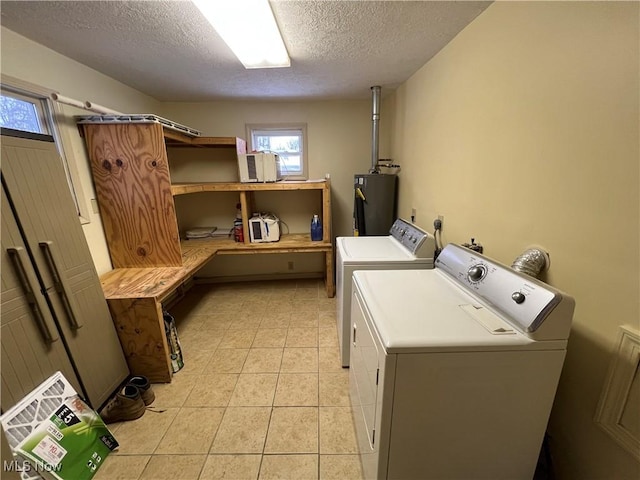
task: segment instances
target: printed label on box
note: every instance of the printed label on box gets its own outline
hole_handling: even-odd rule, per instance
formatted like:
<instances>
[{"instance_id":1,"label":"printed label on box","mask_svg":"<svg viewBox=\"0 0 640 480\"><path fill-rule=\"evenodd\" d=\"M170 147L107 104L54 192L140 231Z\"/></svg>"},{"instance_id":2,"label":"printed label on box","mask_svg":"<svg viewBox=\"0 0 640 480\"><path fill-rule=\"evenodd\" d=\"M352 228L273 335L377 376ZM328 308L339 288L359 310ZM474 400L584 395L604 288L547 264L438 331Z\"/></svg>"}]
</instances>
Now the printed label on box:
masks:
<instances>
[{"instance_id":1,"label":"printed label on box","mask_svg":"<svg viewBox=\"0 0 640 480\"><path fill-rule=\"evenodd\" d=\"M45 436L33 449L33 452L52 466L56 467L68 452L58 444L49 436Z\"/></svg>"}]
</instances>

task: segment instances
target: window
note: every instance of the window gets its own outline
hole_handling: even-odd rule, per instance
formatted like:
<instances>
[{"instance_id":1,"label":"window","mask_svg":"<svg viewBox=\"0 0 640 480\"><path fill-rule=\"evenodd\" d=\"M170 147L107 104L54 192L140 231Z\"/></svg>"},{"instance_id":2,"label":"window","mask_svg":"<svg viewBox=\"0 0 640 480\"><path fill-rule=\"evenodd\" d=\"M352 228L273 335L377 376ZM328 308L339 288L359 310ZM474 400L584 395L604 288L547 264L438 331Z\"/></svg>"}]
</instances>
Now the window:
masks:
<instances>
[{"instance_id":1,"label":"window","mask_svg":"<svg viewBox=\"0 0 640 480\"><path fill-rule=\"evenodd\" d=\"M45 100L14 92L3 90L0 96L0 126L7 128L34 133L49 134L49 130L46 120L46 105Z\"/></svg>"},{"instance_id":2,"label":"window","mask_svg":"<svg viewBox=\"0 0 640 480\"><path fill-rule=\"evenodd\" d=\"M47 134L53 137L63 163L69 186L79 216L82 223L89 223L90 216L88 208L84 201L84 197L78 173L74 165L70 164L68 157L65 153L64 144L70 145L69 133L59 131L55 118L64 115L58 104L49 99L53 91L3 74L1 83L0 100L0 127L35 133Z\"/></svg>"},{"instance_id":3,"label":"window","mask_svg":"<svg viewBox=\"0 0 640 480\"><path fill-rule=\"evenodd\" d=\"M247 136L249 143L249 151L271 151L279 154L282 173L285 178L292 179L308 179L306 155L306 124L263 124L261 125L247 125Z\"/></svg>"}]
</instances>

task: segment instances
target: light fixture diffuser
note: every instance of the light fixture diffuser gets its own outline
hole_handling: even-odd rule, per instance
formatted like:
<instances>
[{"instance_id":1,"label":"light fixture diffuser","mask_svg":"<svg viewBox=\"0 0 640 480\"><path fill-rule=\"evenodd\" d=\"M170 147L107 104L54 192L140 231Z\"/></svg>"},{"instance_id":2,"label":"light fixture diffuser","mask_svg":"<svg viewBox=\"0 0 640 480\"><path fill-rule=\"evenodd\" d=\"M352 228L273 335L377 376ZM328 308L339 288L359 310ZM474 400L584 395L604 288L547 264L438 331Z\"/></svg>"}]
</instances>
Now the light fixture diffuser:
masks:
<instances>
[{"instance_id":1,"label":"light fixture diffuser","mask_svg":"<svg viewBox=\"0 0 640 480\"><path fill-rule=\"evenodd\" d=\"M211 24L241 62L248 69L290 67L290 59L276 22L268 0L192 0L205 17Z\"/></svg>"}]
</instances>

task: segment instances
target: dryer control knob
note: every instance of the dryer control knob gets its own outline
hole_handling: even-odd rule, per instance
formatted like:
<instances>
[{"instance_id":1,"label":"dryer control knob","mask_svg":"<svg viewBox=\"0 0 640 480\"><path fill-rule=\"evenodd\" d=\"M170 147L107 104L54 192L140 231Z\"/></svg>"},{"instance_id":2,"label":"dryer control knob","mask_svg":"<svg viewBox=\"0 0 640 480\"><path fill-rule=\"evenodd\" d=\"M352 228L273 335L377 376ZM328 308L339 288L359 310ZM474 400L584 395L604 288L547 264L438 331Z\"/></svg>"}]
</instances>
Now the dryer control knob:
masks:
<instances>
[{"instance_id":1,"label":"dryer control knob","mask_svg":"<svg viewBox=\"0 0 640 480\"><path fill-rule=\"evenodd\" d=\"M514 301L517 304L521 304L526 300L526 296L521 292L514 292L511 296L511 297Z\"/></svg>"},{"instance_id":2,"label":"dryer control knob","mask_svg":"<svg viewBox=\"0 0 640 480\"><path fill-rule=\"evenodd\" d=\"M485 276L486 272L486 267L480 264L470 267L467 273L468 275L469 280L475 282L480 280Z\"/></svg>"}]
</instances>

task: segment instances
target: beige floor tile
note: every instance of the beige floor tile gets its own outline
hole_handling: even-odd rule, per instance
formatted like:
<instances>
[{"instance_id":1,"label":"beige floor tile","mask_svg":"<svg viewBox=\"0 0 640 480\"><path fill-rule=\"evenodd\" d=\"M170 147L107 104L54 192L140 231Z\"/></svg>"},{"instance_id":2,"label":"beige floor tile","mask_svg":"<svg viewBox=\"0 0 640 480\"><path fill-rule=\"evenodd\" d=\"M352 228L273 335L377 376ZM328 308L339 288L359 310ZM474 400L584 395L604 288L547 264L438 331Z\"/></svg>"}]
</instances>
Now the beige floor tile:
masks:
<instances>
[{"instance_id":1,"label":"beige floor tile","mask_svg":"<svg viewBox=\"0 0 640 480\"><path fill-rule=\"evenodd\" d=\"M196 383L198 376L185 373L187 367L182 367L184 368L172 376L171 383L161 384L153 384L152 386L155 396L155 400L152 406L157 408L176 407L181 407L191 392Z\"/></svg>"},{"instance_id":2,"label":"beige floor tile","mask_svg":"<svg viewBox=\"0 0 640 480\"><path fill-rule=\"evenodd\" d=\"M285 291L278 292L277 296L274 299L270 304L270 308L274 311L281 312L288 312L290 313L295 310L295 306L293 302L295 295L295 291L289 291L285 290Z\"/></svg>"},{"instance_id":3,"label":"beige floor tile","mask_svg":"<svg viewBox=\"0 0 640 480\"><path fill-rule=\"evenodd\" d=\"M214 314L202 315L197 316L203 319L202 324L201 322L199 330L227 330L231 324L233 319L232 315L225 313L212 313Z\"/></svg>"},{"instance_id":4,"label":"beige floor tile","mask_svg":"<svg viewBox=\"0 0 640 480\"><path fill-rule=\"evenodd\" d=\"M179 332L179 338L182 349L186 352L201 350L212 351L216 349L220 343L225 331L221 329L216 329L214 330L199 330L190 332L188 335L184 335Z\"/></svg>"},{"instance_id":5,"label":"beige floor tile","mask_svg":"<svg viewBox=\"0 0 640 480\"><path fill-rule=\"evenodd\" d=\"M314 373L318 371L318 348L284 348L281 366L281 373Z\"/></svg>"},{"instance_id":6,"label":"beige floor tile","mask_svg":"<svg viewBox=\"0 0 640 480\"><path fill-rule=\"evenodd\" d=\"M206 455L154 455L148 463L140 479L141 480L197 480L199 476L206 459Z\"/></svg>"},{"instance_id":7,"label":"beige floor tile","mask_svg":"<svg viewBox=\"0 0 640 480\"><path fill-rule=\"evenodd\" d=\"M291 319L289 327L293 328L318 328L319 317L318 313L314 311L310 312L302 311L296 311L291 314Z\"/></svg>"},{"instance_id":8,"label":"beige floor tile","mask_svg":"<svg viewBox=\"0 0 640 480\"><path fill-rule=\"evenodd\" d=\"M287 328L259 328L252 344L252 348L283 348L286 340Z\"/></svg>"},{"instance_id":9,"label":"beige floor tile","mask_svg":"<svg viewBox=\"0 0 640 480\"><path fill-rule=\"evenodd\" d=\"M318 407L274 407L270 423L264 451L266 453L318 453Z\"/></svg>"},{"instance_id":10,"label":"beige floor tile","mask_svg":"<svg viewBox=\"0 0 640 480\"><path fill-rule=\"evenodd\" d=\"M169 408L161 412L155 412L148 409L143 416L136 420L123 423L118 429L115 437L120 445L117 451L118 454L152 454L154 452L176 416L179 410L178 408Z\"/></svg>"},{"instance_id":11,"label":"beige floor tile","mask_svg":"<svg viewBox=\"0 0 640 480\"><path fill-rule=\"evenodd\" d=\"M318 347L318 328L295 328L291 327L288 329L285 347Z\"/></svg>"},{"instance_id":12,"label":"beige floor tile","mask_svg":"<svg viewBox=\"0 0 640 480\"><path fill-rule=\"evenodd\" d=\"M265 455L263 458L259 476L259 480L318 480L318 455Z\"/></svg>"},{"instance_id":13,"label":"beige floor tile","mask_svg":"<svg viewBox=\"0 0 640 480\"><path fill-rule=\"evenodd\" d=\"M201 328L204 321L206 317L201 315L187 315L181 318L175 316L176 322L176 326L178 330L180 336L187 335L191 334L193 332L197 332Z\"/></svg>"},{"instance_id":14,"label":"beige floor tile","mask_svg":"<svg viewBox=\"0 0 640 480\"><path fill-rule=\"evenodd\" d=\"M228 329L225 333L219 345L219 349L238 348L250 348L252 343L258 329L245 330L247 329L240 329L236 330Z\"/></svg>"},{"instance_id":15,"label":"beige floor tile","mask_svg":"<svg viewBox=\"0 0 640 480\"><path fill-rule=\"evenodd\" d=\"M148 462L151 457L148 455L110 455L103 462L93 480L138 480Z\"/></svg>"},{"instance_id":16,"label":"beige floor tile","mask_svg":"<svg viewBox=\"0 0 640 480\"><path fill-rule=\"evenodd\" d=\"M319 404L322 406L342 406L349 407L351 404L349 394L349 372L347 371L334 373L328 372L321 372L319 375Z\"/></svg>"},{"instance_id":17,"label":"beige floor tile","mask_svg":"<svg viewBox=\"0 0 640 480\"><path fill-rule=\"evenodd\" d=\"M209 362L203 370L205 374L216 373L241 373L245 361L249 351L248 349L219 349L211 357Z\"/></svg>"},{"instance_id":18,"label":"beige floor tile","mask_svg":"<svg viewBox=\"0 0 640 480\"><path fill-rule=\"evenodd\" d=\"M358 455L320 455L320 480L363 480L360 459Z\"/></svg>"},{"instance_id":19,"label":"beige floor tile","mask_svg":"<svg viewBox=\"0 0 640 480\"><path fill-rule=\"evenodd\" d=\"M320 312L336 312L337 304L336 297L330 298L326 297L326 292L324 292L324 295L321 295L318 301L318 307Z\"/></svg>"},{"instance_id":20,"label":"beige floor tile","mask_svg":"<svg viewBox=\"0 0 640 480\"><path fill-rule=\"evenodd\" d=\"M199 454L208 452L224 413L224 408L191 408L183 407L178 413L174 421L167 431L155 452L157 454Z\"/></svg>"},{"instance_id":21,"label":"beige floor tile","mask_svg":"<svg viewBox=\"0 0 640 480\"><path fill-rule=\"evenodd\" d=\"M288 328L290 322L291 312L291 308L288 303L286 308L281 304L272 304L272 309L279 313L267 313L263 315L261 321L260 328Z\"/></svg>"},{"instance_id":22,"label":"beige floor tile","mask_svg":"<svg viewBox=\"0 0 640 480\"><path fill-rule=\"evenodd\" d=\"M248 374L242 373L239 377L238 381L229 402L229 406L272 406L277 383L278 375L274 373L262 374Z\"/></svg>"},{"instance_id":23,"label":"beige floor tile","mask_svg":"<svg viewBox=\"0 0 640 480\"><path fill-rule=\"evenodd\" d=\"M334 325L330 327L320 327L318 330L318 347L338 347L339 343L337 333L337 327L338 326Z\"/></svg>"},{"instance_id":24,"label":"beige floor tile","mask_svg":"<svg viewBox=\"0 0 640 480\"><path fill-rule=\"evenodd\" d=\"M320 441L320 454L358 454L358 449L357 442L352 417L352 409L349 407L320 407L319 415Z\"/></svg>"},{"instance_id":25,"label":"beige floor tile","mask_svg":"<svg viewBox=\"0 0 640 480\"><path fill-rule=\"evenodd\" d=\"M298 374L291 374L281 373L279 376L274 402L274 406L318 406L318 375L314 373Z\"/></svg>"},{"instance_id":26,"label":"beige floor tile","mask_svg":"<svg viewBox=\"0 0 640 480\"><path fill-rule=\"evenodd\" d=\"M256 313L252 315L244 315L238 318L233 319L229 326L229 329L234 329L253 330L258 329L260 325L262 320L261 315Z\"/></svg>"},{"instance_id":27,"label":"beige floor tile","mask_svg":"<svg viewBox=\"0 0 640 480\"><path fill-rule=\"evenodd\" d=\"M190 375L193 374L200 374L204 372L206 367L210 361L214 354L214 351L204 350L187 350L186 348L182 347L184 367L174 375L174 377L180 374Z\"/></svg>"},{"instance_id":28,"label":"beige floor tile","mask_svg":"<svg viewBox=\"0 0 640 480\"><path fill-rule=\"evenodd\" d=\"M340 356L339 349L336 347L324 348L319 348L319 371L324 372L340 372L344 371L341 361Z\"/></svg>"},{"instance_id":29,"label":"beige floor tile","mask_svg":"<svg viewBox=\"0 0 640 480\"><path fill-rule=\"evenodd\" d=\"M283 352L283 348L251 348L245 361L242 373L279 373Z\"/></svg>"},{"instance_id":30,"label":"beige floor tile","mask_svg":"<svg viewBox=\"0 0 640 480\"><path fill-rule=\"evenodd\" d=\"M269 424L269 420L271 415L271 407L228 407L225 412L223 419L213 443L210 452L211 454L220 453L236 454L249 453L262 453Z\"/></svg>"},{"instance_id":31,"label":"beige floor tile","mask_svg":"<svg viewBox=\"0 0 640 480\"><path fill-rule=\"evenodd\" d=\"M256 480L258 475L262 458L261 455L209 455L206 461L199 480Z\"/></svg>"},{"instance_id":32,"label":"beige floor tile","mask_svg":"<svg viewBox=\"0 0 640 480\"><path fill-rule=\"evenodd\" d=\"M238 374L210 374L196 376L196 382L191 392L183 405L189 407L226 407L228 404L237 382Z\"/></svg>"},{"instance_id":33,"label":"beige floor tile","mask_svg":"<svg viewBox=\"0 0 640 480\"><path fill-rule=\"evenodd\" d=\"M309 300L313 300L317 301L319 297L319 291L317 287L311 288L301 288L297 289L295 293L294 300L300 300L304 301Z\"/></svg>"},{"instance_id":34,"label":"beige floor tile","mask_svg":"<svg viewBox=\"0 0 640 480\"><path fill-rule=\"evenodd\" d=\"M336 312L335 310L331 311L320 311L319 316L319 324L318 324L320 328L327 327L336 326L337 323Z\"/></svg>"},{"instance_id":35,"label":"beige floor tile","mask_svg":"<svg viewBox=\"0 0 640 480\"><path fill-rule=\"evenodd\" d=\"M256 480L262 459L262 455L209 455L198 480Z\"/></svg>"}]
</instances>

